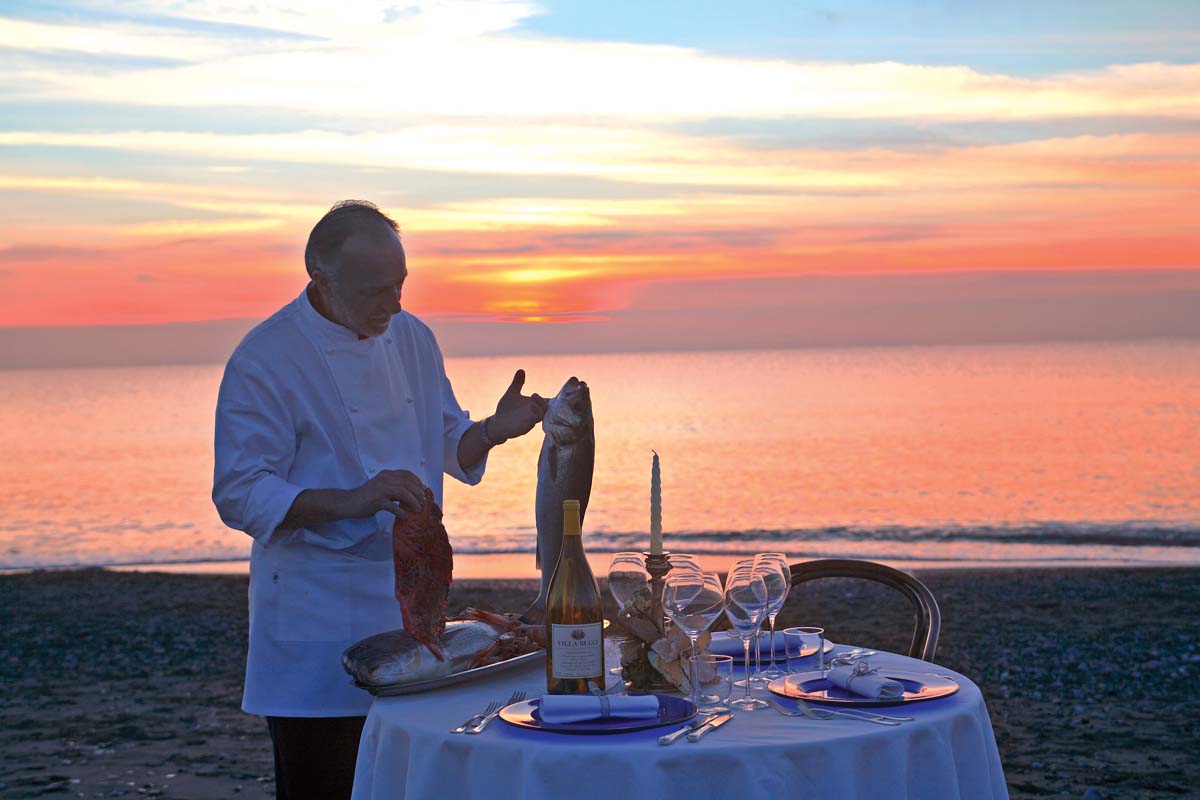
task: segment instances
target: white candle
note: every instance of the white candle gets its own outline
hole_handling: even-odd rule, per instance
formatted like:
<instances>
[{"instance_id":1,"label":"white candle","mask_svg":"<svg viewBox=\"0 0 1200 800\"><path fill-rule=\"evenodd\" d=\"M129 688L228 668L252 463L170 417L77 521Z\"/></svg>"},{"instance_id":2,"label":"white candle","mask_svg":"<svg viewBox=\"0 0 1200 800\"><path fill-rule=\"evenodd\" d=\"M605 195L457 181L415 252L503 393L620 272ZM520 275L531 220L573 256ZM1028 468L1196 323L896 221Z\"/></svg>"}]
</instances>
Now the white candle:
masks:
<instances>
[{"instance_id":1,"label":"white candle","mask_svg":"<svg viewBox=\"0 0 1200 800\"><path fill-rule=\"evenodd\" d=\"M658 454L654 451L652 466L650 502L650 554L659 556L662 552L662 519L660 462Z\"/></svg>"}]
</instances>

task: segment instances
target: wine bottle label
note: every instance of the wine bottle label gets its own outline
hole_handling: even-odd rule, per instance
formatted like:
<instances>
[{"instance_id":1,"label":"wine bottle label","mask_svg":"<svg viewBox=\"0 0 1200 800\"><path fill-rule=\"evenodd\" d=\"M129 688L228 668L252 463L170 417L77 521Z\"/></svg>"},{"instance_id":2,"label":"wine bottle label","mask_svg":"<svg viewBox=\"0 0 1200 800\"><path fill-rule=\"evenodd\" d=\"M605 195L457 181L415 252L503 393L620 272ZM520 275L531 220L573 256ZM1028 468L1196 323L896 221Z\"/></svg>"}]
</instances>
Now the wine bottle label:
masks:
<instances>
[{"instance_id":1,"label":"wine bottle label","mask_svg":"<svg viewBox=\"0 0 1200 800\"><path fill-rule=\"evenodd\" d=\"M600 676L603 671L602 623L571 625L552 624L551 656L553 678L589 678Z\"/></svg>"}]
</instances>

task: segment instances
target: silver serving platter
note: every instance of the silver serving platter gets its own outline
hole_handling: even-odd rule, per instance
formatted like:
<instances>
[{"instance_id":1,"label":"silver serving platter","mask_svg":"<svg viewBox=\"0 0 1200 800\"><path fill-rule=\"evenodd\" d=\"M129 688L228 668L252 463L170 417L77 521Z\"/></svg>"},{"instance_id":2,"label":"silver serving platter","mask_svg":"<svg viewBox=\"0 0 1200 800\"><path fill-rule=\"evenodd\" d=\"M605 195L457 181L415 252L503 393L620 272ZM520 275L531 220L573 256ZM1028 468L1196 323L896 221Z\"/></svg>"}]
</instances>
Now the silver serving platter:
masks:
<instances>
[{"instance_id":1,"label":"silver serving platter","mask_svg":"<svg viewBox=\"0 0 1200 800\"><path fill-rule=\"evenodd\" d=\"M367 691L376 697L387 697L411 694L434 690L462 683L481 679L522 667L544 662L546 655L545 650L540 650L511 658L504 661L471 669L434 679L416 682L375 686L354 682L355 686Z\"/></svg>"}]
</instances>

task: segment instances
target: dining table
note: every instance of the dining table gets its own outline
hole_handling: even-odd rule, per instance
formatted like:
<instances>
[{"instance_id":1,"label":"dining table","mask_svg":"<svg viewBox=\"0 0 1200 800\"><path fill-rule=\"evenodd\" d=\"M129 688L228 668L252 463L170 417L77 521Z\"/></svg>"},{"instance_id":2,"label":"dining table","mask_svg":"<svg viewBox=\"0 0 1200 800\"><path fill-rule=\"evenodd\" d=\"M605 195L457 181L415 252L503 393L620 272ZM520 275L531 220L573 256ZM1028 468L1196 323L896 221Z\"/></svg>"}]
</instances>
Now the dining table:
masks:
<instances>
[{"instance_id":1,"label":"dining table","mask_svg":"<svg viewBox=\"0 0 1200 800\"><path fill-rule=\"evenodd\" d=\"M493 702L503 703L518 691L533 699L545 692L545 661L506 670L479 681L417 694L375 698L362 731L352 796L357 800L391 800L427 798L561 798L586 799L735 797L920 798L989 800L1009 796L986 704L978 687L968 678L939 665L881 651L868 661L881 669L933 674L953 679L961 688L950 696L870 709L884 715L912 717L897 725L883 725L837 716L827 719L785 715L770 707L751 711L734 711L732 720L693 743L683 738L666 747L657 739L680 725L601 735L578 735L519 727L497 718L480 734L451 733L451 729ZM786 708L795 708L793 700L778 698ZM769 691L755 688L754 696L767 697ZM833 654L851 649L839 644ZM745 690L735 686L735 697Z\"/></svg>"}]
</instances>

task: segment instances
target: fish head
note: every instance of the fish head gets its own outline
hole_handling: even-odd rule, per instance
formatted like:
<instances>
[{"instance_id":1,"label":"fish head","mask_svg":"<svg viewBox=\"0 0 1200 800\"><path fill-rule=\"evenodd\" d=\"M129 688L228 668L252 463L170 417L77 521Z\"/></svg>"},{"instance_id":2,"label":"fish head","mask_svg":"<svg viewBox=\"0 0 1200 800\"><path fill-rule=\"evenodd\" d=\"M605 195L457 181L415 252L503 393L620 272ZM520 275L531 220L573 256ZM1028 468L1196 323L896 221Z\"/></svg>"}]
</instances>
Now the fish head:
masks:
<instances>
[{"instance_id":1,"label":"fish head","mask_svg":"<svg viewBox=\"0 0 1200 800\"><path fill-rule=\"evenodd\" d=\"M542 422L543 430L547 436L551 437L556 445L566 445L571 444L591 434L593 427L592 411L589 388L586 383L572 376L566 382L558 394L549 401L548 408Z\"/></svg>"}]
</instances>

